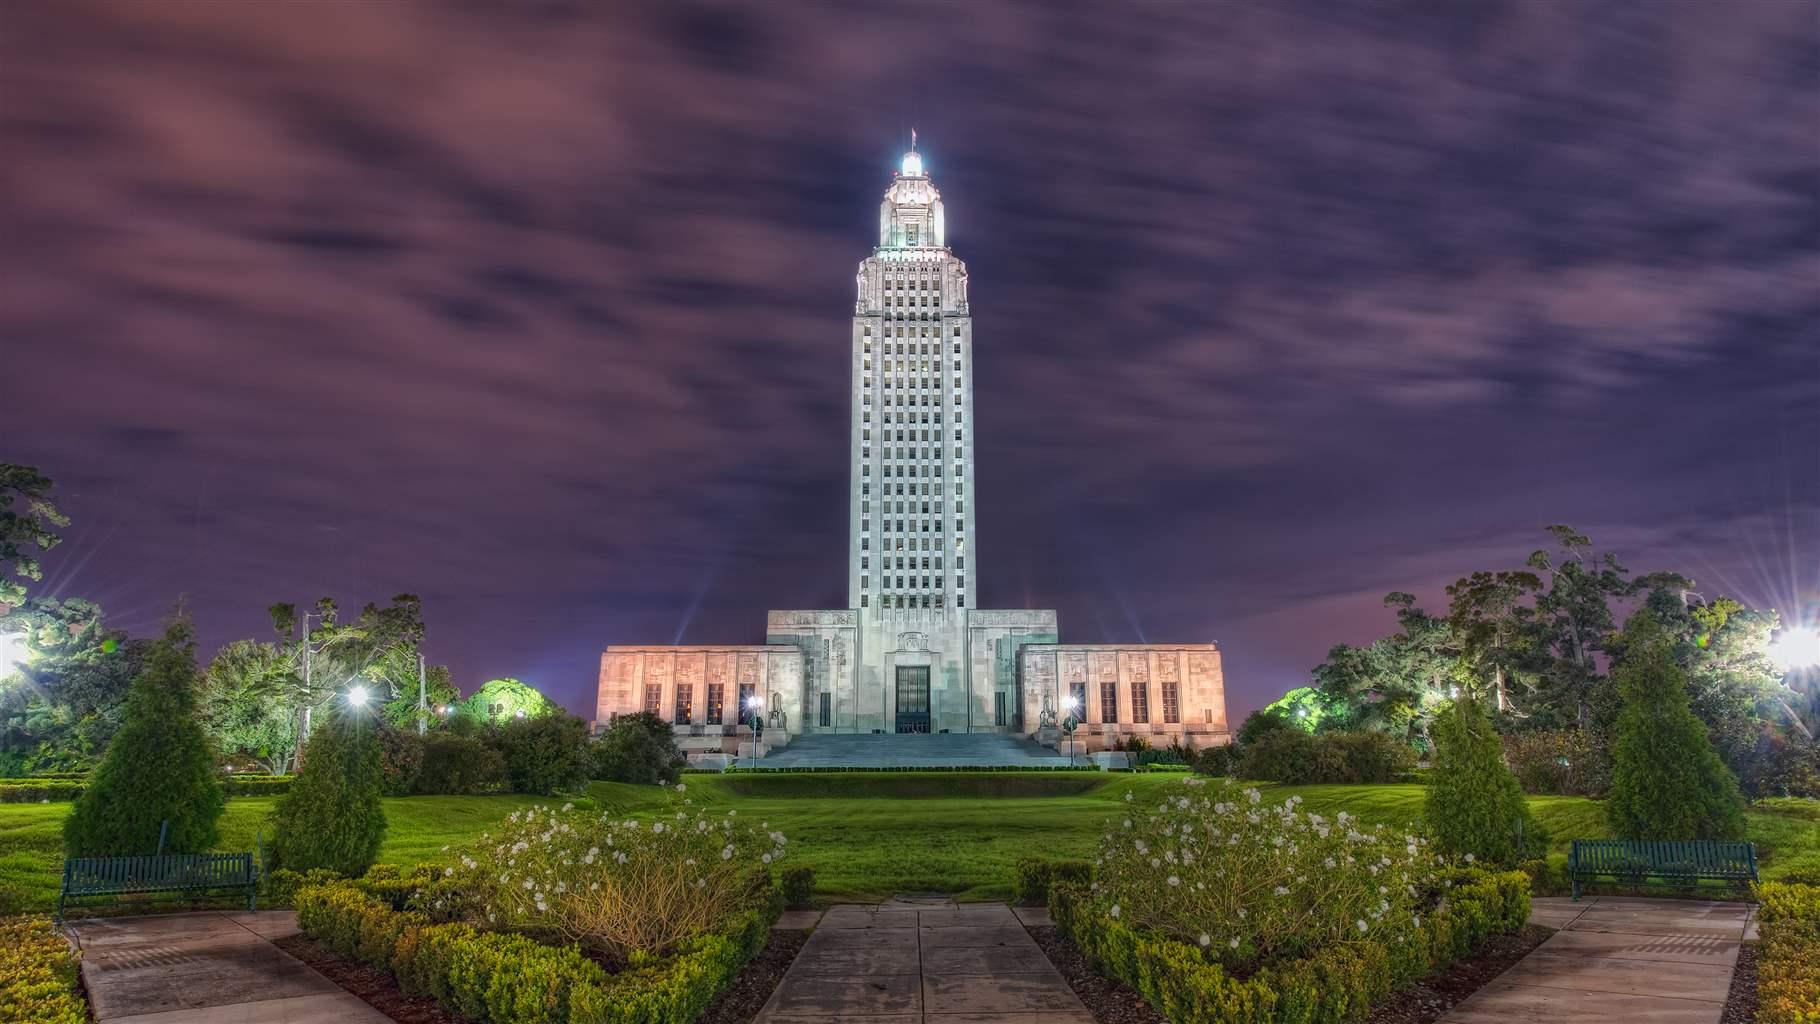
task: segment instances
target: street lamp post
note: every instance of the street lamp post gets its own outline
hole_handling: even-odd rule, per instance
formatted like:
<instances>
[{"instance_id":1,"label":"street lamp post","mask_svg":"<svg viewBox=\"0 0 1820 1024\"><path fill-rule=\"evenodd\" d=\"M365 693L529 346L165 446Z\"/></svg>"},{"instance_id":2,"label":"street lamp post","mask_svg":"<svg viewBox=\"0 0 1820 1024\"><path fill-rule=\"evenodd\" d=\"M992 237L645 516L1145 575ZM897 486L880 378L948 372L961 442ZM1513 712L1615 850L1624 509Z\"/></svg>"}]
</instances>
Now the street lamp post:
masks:
<instances>
[{"instance_id":1,"label":"street lamp post","mask_svg":"<svg viewBox=\"0 0 1820 1024\"><path fill-rule=\"evenodd\" d=\"M760 725L761 725L760 712L762 705L762 699L755 694L748 697L746 701L746 708L750 714L752 737L750 741L752 754L752 767L755 771L758 755L757 747Z\"/></svg>"},{"instance_id":2,"label":"street lamp post","mask_svg":"<svg viewBox=\"0 0 1820 1024\"><path fill-rule=\"evenodd\" d=\"M1070 767L1075 763L1074 746L1074 735L1078 723L1074 716L1074 712L1078 709L1080 702L1071 695L1063 699L1062 705L1067 713L1065 724L1069 739L1069 751Z\"/></svg>"}]
</instances>

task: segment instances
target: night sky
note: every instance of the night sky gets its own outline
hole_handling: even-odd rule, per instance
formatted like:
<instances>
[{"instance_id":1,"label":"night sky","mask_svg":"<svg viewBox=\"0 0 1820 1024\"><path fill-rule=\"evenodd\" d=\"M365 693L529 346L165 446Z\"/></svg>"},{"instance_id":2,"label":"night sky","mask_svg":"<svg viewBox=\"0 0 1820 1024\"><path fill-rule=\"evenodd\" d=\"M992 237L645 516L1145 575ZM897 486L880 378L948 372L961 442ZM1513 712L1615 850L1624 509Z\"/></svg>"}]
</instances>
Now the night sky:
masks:
<instances>
[{"instance_id":1,"label":"night sky","mask_svg":"<svg viewBox=\"0 0 1820 1024\"><path fill-rule=\"evenodd\" d=\"M430 654L465 688L514 674L587 714L603 644L762 641L765 609L844 606L848 344L854 268L876 240L877 204L913 126L947 207L950 244L970 268L975 327L981 605L1058 608L1066 642L1219 641L1234 719L1302 681L1329 646L1389 632L1382 593L1410 589L1438 608L1440 586L1473 569L1517 567L1553 522L1573 523L1636 570L1674 569L1759 606L1820 605L1820 2L1067 4L197 3L9 3L0 19L0 459L42 467L74 521L38 592L99 600L116 624L147 633L184 596L206 647L267 632L266 605L334 594L346 608L408 590L425 598Z\"/></svg>"}]
</instances>

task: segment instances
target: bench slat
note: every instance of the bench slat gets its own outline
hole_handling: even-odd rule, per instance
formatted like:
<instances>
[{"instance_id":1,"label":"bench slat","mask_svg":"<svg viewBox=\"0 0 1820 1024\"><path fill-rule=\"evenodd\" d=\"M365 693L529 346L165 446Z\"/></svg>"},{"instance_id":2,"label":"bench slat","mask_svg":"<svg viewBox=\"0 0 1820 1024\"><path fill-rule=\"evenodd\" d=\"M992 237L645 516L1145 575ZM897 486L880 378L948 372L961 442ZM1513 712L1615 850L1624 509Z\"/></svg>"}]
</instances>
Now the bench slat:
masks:
<instances>
[{"instance_id":1,"label":"bench slat","mask_svg":"<svg viewBox=\"0 0 1820 1024\"><path fill-rule=\"evenodd\" d=\"M1672 885L1710 881L1735 883L1758 880L1753 844L1744 841L1574 840L1571 845L1569 863L1576 899L1580 882L1600 876L1610 876L1639 884Z\"/></svg>"}]
</instances>

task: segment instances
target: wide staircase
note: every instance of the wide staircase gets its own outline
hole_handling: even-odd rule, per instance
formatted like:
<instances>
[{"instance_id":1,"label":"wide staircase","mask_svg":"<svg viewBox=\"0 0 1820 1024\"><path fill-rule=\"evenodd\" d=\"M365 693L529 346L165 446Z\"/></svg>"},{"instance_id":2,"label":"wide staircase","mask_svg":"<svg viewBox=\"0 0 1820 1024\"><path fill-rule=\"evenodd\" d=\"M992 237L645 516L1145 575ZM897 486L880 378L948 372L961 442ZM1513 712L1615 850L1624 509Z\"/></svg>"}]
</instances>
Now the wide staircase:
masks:
<instances>
[{"instance_id":1,"label":"wide staircase","mask_svg":"<svg viewBox=\"0 0 1820 1024\"><path fill-rule=\"evenodd\" d=\"M759 768L834 767L865 768L896 767L974 767L1063 766L1069 763L1067 754L1049 750L1024 737L1004 734L817 734L792 737L788 746L768 753L757 761ZM1084 753L1077 756L1077 764L1092 764Z\"/></svg>"}]
</instances>

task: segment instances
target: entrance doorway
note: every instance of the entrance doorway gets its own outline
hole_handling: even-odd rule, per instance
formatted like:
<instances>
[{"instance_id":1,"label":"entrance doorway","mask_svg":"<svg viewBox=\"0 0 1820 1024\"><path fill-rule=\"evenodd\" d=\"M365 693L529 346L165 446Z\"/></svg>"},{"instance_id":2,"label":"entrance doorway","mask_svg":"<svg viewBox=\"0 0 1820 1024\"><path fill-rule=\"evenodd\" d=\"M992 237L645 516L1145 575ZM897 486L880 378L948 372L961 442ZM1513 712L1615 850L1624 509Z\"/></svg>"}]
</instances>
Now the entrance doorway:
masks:
<instances>
[{"instance_id":1,"label":"entrance doorway","mask_svg":"<svg viewBox=\"0 0 1820 1024\"><path fill-rule=\"evenodd\" d=\"M926 666L898 666L896 670L896 709L895 732L900 733L930 733L930 668Z\"/></svg>"}]
</instances>

